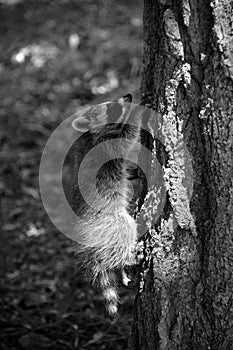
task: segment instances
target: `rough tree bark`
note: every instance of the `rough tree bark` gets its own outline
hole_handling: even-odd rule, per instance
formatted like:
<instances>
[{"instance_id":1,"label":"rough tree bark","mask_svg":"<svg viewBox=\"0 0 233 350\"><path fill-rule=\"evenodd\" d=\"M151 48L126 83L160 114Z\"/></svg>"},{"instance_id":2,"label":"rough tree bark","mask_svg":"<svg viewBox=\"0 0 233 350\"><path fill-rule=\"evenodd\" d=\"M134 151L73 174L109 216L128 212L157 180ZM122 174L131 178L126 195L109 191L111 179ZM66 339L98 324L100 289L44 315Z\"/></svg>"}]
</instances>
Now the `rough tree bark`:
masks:
<instances>
[{"instance_id":1,"label":"rough tree bark","mask_svg":"<svg viewBox=\"0 0 233 350\"><path fill-rule=\"evenodd\" d=\"M157 221L150 226L158 198L157 194L155 172L152 171L148 194L141 215L147 221L149 232L144 243L139 290L135 305L134 321L129 349L148 350L170 349L227 350L233 349L233 113L233 54L232 3L227 0L166 1L162 0L144 0L144 67L141 86L142 93L153 92L154 110L160 114L153 126L155 138L159 131L160 142L155 141L155 151L151 157L158 158L162 167L164 184L167 192L163 212Z\"/></svg>"}]
</instances>

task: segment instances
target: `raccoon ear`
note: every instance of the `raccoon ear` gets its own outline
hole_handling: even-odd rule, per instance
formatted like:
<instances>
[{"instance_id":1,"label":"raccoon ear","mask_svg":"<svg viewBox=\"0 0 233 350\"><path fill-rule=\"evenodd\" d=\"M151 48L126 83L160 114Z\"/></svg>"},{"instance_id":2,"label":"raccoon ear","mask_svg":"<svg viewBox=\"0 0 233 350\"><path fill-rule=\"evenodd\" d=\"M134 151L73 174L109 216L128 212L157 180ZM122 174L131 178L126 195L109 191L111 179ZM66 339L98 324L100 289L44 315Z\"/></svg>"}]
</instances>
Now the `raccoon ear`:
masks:
<instances>
[{"instance_id":1,"label":"raccoon ear","mask_svg":"<svg viewBox=\"0 0 233 350\"><path fill-rule=\"evenodd\" d=\"M124 95L123 98L124 102L127 103L131 103L133 99L133 95L129 93L129 94Z\"/></svg>"},{"instance_id":2,"label":"raccoon ear","mask_svg":"<svg viewBox=\"0 0 233 350\"><path fill-rule=\"evenodd\" d=\"M124 95L123 97L119 98L117 102L122 105L124 105L126 103L131 103L133 98L132 94L129 93L129 94Z\"/></svg>"},{"instance_id":3,"label":"raccoon ear","mask_svg":"<svg viewBox=\"0 0 233 350\"><path fill-rule=\"evenodd\" d=\"M77 131L81 132L85 132L89 131L90 127L89 126L89 120L83 116L79 116L79 117L75 119L72 123L72 127Z\"/></svg>"}]
</instances>

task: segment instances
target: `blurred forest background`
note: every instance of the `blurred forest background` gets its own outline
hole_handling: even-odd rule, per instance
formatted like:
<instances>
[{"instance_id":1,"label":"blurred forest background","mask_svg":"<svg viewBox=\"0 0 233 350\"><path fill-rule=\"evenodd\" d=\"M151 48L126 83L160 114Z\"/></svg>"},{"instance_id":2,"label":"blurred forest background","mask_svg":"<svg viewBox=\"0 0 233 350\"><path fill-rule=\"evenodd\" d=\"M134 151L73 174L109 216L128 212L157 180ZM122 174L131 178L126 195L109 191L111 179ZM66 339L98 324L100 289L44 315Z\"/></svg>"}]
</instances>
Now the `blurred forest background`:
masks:
<instances>
[{"instance_id":1,"label":"blurred forest background","mask_svg":"<svg viewBox=\"0 0 233 350\"><path fill-rule=\"evenodd\" d=\"M111 349L118 350L126 349L132 316L133 298L132 291L120 290L122 301L120 312L121 316L115 325L107 325L99 297L89 285L75 263L70 241L57 231L50 222L41 204L38 183L38 173L40 158L47 140L52 132L60 122L83 106L91 105L121 96L130 91L139 99L140 74L142 55L142 3L138 0L20 0L0 0L0 82L0 193L1 203L0 210L1 224L0 249L0 349L57 349Z\"/></svg>"}]
</instances>

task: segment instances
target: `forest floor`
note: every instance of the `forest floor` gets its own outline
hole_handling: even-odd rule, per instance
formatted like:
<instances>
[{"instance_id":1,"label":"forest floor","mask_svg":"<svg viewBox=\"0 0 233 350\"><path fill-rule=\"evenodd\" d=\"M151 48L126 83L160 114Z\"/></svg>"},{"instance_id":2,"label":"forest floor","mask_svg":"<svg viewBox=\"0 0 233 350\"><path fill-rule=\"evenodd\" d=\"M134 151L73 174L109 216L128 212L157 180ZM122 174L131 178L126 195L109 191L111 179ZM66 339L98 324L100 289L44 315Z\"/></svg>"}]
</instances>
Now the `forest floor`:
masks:
<instances>
[{"instance_id":1,"label":"forest floor","mask_svg":"<svg viewBox=\"0 0 233 350\"><path fill-rule=\"evenodd\" d=\"M50 135L60 122L83 106L96 104L122 95L130 91L139 97L139 92L142 46L142 9L139 1L89 0L10 0L1 0L0 5L0 78L1 82L0 97L0 191L1 205L0 210L1 224L0 247L0 350L21 349L72 349L89 350L93 349L120 350L126 349L131 325L134 297L132 291L121 290L121 303L119 320L112 326L106 322L100 298L87 282L79 268L73 255L71 242L52 225L44 209L40 198L38 170L43 149Z\"/></svg>"}]
</instances>

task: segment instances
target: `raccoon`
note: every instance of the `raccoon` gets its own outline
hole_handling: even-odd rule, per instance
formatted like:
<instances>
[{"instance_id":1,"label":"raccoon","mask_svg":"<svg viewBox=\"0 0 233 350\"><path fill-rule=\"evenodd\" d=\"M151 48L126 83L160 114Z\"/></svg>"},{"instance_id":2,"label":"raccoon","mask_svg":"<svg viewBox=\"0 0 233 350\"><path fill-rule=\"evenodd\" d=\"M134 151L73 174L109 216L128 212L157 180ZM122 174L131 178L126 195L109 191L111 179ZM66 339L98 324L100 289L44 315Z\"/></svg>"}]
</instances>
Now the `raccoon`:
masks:
<instances>
[{"instance_id":1,"label":"raccoon","mask_svg":"<svg viewBox=\"0 0 233 350\"><path fill-rule=\"evenodd\" d=\"M77 238L76 253L92 283L96 285L103 297L108 315L113 321L117 315L119 299L117 289L117 283L114 279L112 271L117 270L123 271L125 266L135 265L135 249L137 241L137 225L134 219L135 199L132 193L137 193L140 183L137 166L138 156L140 152L141 130L143 111L141 105L131 109L132 95L128 94L114 102L107 102L91 107L83 114L75 119L72 124L74 129L83 133L75 143L72 150L74 162L72 193L71 206L77 217L75 228ZM96 174L92 175L95 168Z\"/></svg>"}]
</instances>

